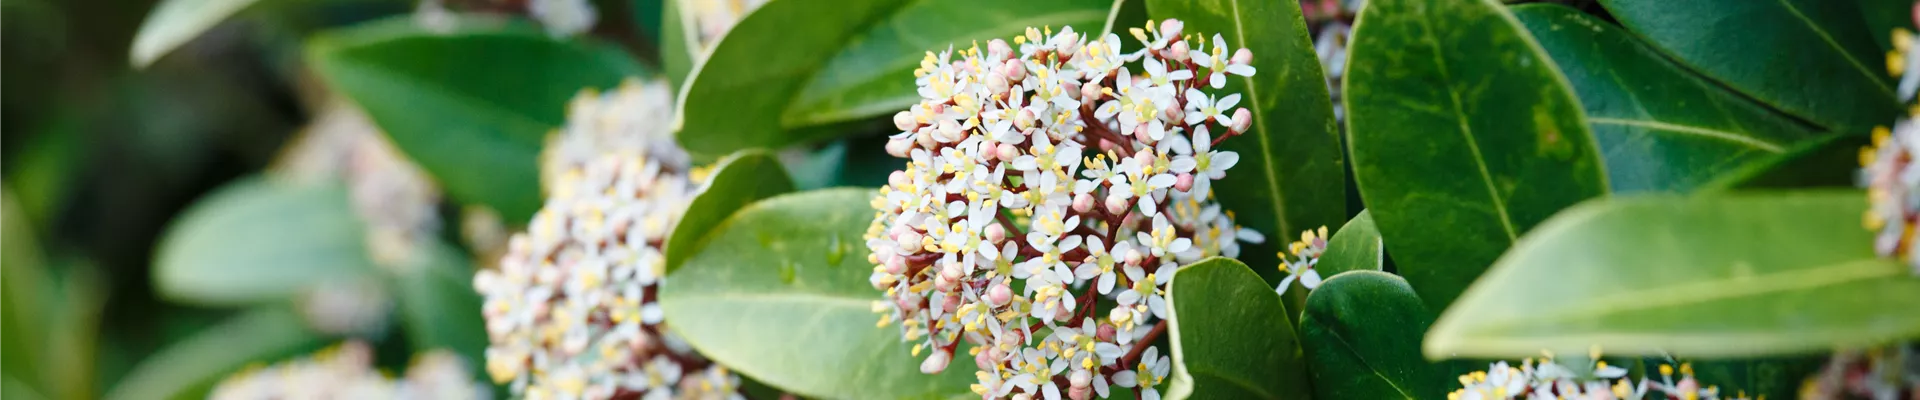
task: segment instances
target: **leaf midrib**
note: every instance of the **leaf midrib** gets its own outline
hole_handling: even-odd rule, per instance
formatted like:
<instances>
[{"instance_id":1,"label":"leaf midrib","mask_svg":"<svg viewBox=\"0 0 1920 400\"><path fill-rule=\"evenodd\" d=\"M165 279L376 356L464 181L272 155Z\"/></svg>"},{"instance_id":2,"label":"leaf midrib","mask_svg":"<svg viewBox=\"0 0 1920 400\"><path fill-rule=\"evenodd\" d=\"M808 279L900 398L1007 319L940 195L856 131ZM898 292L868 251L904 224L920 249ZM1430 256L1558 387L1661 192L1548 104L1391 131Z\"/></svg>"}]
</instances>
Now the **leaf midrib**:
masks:
<instances>
[{"instance_id":1,"label":"leaf midrib","mask_svg":"<svg viewBox=\"0 0 1920 400\"><path fill-rule=\"evenodd\" d=\"M1777 0L1775 1L1798 20L1805 24L1812 31L1825 43L1835 50L1844 59L1858 71L1862 73L1874 86L1886 95L1892 96L1896 93L1870 68L1866 67L1855 55L1849 52L1836 41L1832 37L1829 33L1807 17L1795 7L1785 0Z\"/></svg>"},{"instance_id":2,"label":"leaf midrib","mask_svg":"<svg viewBox=\"0 0 1920 400\"><path fill-rule=\"evenodd\" d=\"M1392 388L1404 398L1409 399L1417 399L1401 387L1393 380L1384 375L1379 369L1375 367L1341 334L1329 328L1326 332L1335 339L1346 352L1352 355L1354 359L1358 360L1362 366Z\"/></svg>"},{"instance_id":3,"label":"leaf midrib","mask_svg":"<svg viewBox=\"0 0 1920 400\"><path fill-rule=\"evenodd\" d=\"M1859 259L1790 271L1756 276L1746 279L1727 279L1701 280L1678 285L1642 288L1590 298L1583 302L1588 306L1568 308L1564 311L1550 314L1534 313L1503 315L1507 317L1524 317L1507 319L1496 318L1472 325L1480 327L1477 331L1492 333L1516 329L1527 326L1547 325L1666 307L1684 306L1722 300L1789 292L1796 289L1804 289L1900 275L1899 268L1887 268L1885 262L1877 259Z\"/></svg>"},{"instance_id":4,"label":"leaf midrib","mask_svg":"<svg viewBox=\"0 0 1920 400\"><path fill-rule=\"evenodd\" d=\"M1443 48L1434 36L1430 21L1424 17L1413 18L1422 29L1422 39L1433 49L1434 61L1443 81L1452 104L1454 113L1461 133L1472 155L1477 169L1487 190L1495 212L1498 217L1509 244L1517 240L1517 230L1510 217L1508 207L1496 188L1485 158L1478 146L1458 90L1453 87L1454 80L1446 63L1442 56Z\"/></svg>"},{"instance_id":5,"label":"leaf midrib","mask_svg":"<svg viewBox=\"0 0 1920 400\"><path fill-rule=\"evenodd\" d=\"M1643 120L1589 116L1588 122L1592 124L1623 125L1657 131L1700 137L1735 144L1753 149L1774 153L1781 153L1785 150L1781 145L1728 131L1689 125L1671 123L1660 121L1650 117Z\"/></svg>"}]
</instances>

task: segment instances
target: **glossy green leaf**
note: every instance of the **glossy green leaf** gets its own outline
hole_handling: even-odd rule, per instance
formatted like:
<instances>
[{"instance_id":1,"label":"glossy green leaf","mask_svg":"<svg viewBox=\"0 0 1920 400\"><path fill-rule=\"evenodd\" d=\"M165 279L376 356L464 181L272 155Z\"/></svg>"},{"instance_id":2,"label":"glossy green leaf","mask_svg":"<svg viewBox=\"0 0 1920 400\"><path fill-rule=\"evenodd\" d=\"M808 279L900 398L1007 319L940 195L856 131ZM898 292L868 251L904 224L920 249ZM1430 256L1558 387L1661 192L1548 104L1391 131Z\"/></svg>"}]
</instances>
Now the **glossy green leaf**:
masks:
<instances>
[{"instance_id":1,"label":"glossy green leaf","mask_svg":"<svg viewBox=\"0 0 1920 400\"><path fill-rule=\"evenodd\" d=\"M939 375L920 374L920 359L910 356L910 344L901 341L897 326L875 327L879 316L869 307L883 296L867 282L871 272L862 238L874 214L868 204L875 192L868 189L831 189L772 197L742 209L710 231L699 249L662 286L659 297L671 328L706 356L749 377L799 395L826 398L944 398L970 394L969 385L975 383L973 363L960 359Z\"/></svg>"},{"instance_id":2,"label":"glossy green leaf","mask_svg":"<svg viewBox=\"0 0 1920 400\"><path fill-rule=\"evenodd\" d=\"M1512 7L1512 11L1564 73L1585 109L1587 119L1604 158L1612 190L1619 193L1653 191L1687 192L1746 164L1782 153L1798 142L1815 136L1813 129L1696 76L1665 58L1623 29L1569 7L1543 2Z\"/></svg>"},{"instance_id":3,"label":"glossy green leaf","mask_svg":"<svg viewBox=\"0 0 1920 400\"><path fill-rule=\"evenodd\" d=\"M1353 33L1344 92L1356 183L1399 269L1431 309L1443 309L1520 235L1558 210L1606 192L1607 180L1594 139L1565 79L1504 7L1490 0L1375 0L1362 11Z\"/></svg>"},{"instance_id":4,"label":"glossy green leaf","mask_svg":"<svg viewBox=\"0 0 1920 400\"><path fill-rule=\"evenodd\" d=\"M1883 61L1854 1L1808 0L1701 0L1677 1L1603 0L1599 1L1621 24L1682 65L1780 110L1830 129L1869 127L1889 120L1900 111Z\"/></svg>"},{"instance_id":5,"label":"glossy green leaf","mask_svg":"<svg viewBox=\"0 0 1920 400\"><path fill-rule=\"evenodd\" d=\"M1253 113L1253 126L1245 135L1222 142L1221 148L1239 153L1241 162L1214 187L1235 189L1217 191L1220 204L1237 215L1235 221L1271 237L1292 238L1304 230L1338 226L1347 215L1342 195L1345 191L1345 163L1326 82L1297 1L1177 0L1148 0L1148 12L1156 21L1174 17L1185 22L1185 32L1221 35L1230 46L1252 49L1256 74L1248 78L1230 74L1227 86L1219 93L1243 93L1242 105ZM1263 271L1275 271L1279 261L1275 256L1287 241L1271 240L1244 250L1242 258Z\"/></svg>"},{"instance_id":6,"label":"glossy green leaf","mask_svg":"<svg viewBox=\"0 0 1920 400\"><path fill-rule=\"evenodd\" d=\"M1442 316L1427 337L1427 356L1526 357L1545 349L1574 355L1596 345L1616 355L1655 355L1665 353L1701 358L1789 354L1839 348L1855 348L1920 337L1920 316L1910 306L1920 301L1920 281L1905 264L1874 255L1874 234L1858 225L1868 202L1859 191L1731 194L1687 198L1663 196L1601 200L1566 211L1524 238Z\"/></svg>"},{"instance_id":7,"label":"glossy green leaf","mask_svg":"<svg viewBox=\"0 0 1920 400\"><path fill-rule=\"evenodd\" d=\"M1905 0L1858 0L1860 11L1865 19L1869 34L1873 37L1880 50L1884 52L1891 50L1892 30L1896 28L1904 28L1911 32L1916 29L1914 22L1914 2ZM1873 61L1886 61L1883 55L1869 59Z\"/></svg>"},{"instance_id":8,"label":"glossy green leaf","mask_svg":"<svg viewBox=\"0 0 1920 400\"><path fill-rule=\"evenodd\" d=\"M1308 399L1310 393L1305 362L1289 316L1278 295L1256 274L1235 259L1210 258L1179 269L1168 290L1168 314L1171 350L1174 367L1167 398L1232 399Z\"/></svg>"},{"instance_id":9,"label":"glossy green leaf","mask_svg":"<svg viewBox=\"0 0 1920 400\"><path fill-rule=\"evenodd\" d=\"M1429 362L1422 355L1420 334L1432 324L1434 316L1404 279L1384 272L1360 270L1332 276L1311 293L1300 329L1300 335L1307 358L1311 362L1315 397L1327 399L1444 399L1454 384L1443 367Z\"/></svg>"},{"instance_id":10,"label":"glossy green leaf","mask_svg":"<svg viewBox=\"0 0 1920 400\"><path fill-rule=\"evenodd\" d=\"M170 345L145 359L124 377L104 398L111 400L204 398L221 379L250 365L292 356L317 348L323 344L324 338L306 328L303 320L297 313L285 308L270 307L252 310Z\"/></svg>"},{"instance_id":11,"label":"glossy green leaf","mask_svg":"<svg viewBox=\"0 0 1920 400\"><path fill-rule=\"evenodd\" d=\"M1370 211L1364 210L1333 234L1326 251L1315 266L1315 270L1325 277L1330 277L1345 271L1360 270L1379 271L1383 269L1384 257L1383 243Z\"/></svg>"},{"instance_id":12,"label":"glossy green leaf","mask_svg":"<svg viewBox=\"0 0 1920 400\"><path fill-rule=\"evenodd\" d=\"M1702 187L1705 191L1716 191L1738 189L1828 187L1855 187L1859 174L1859 150L1869 144L1870 138L1858 135L1839 133L1803 141L1782 153L1749 163L1741 168L1729 172Z\"/></svg>"},{"instance_id":13,"label":"glossy green leaf","mask_svg":"<svg viewBox=\"0 0 1920 400\"><path fill-rule=\"evenodd\" d=\"M51 282L34 225L15 198L16 194L11 187L0 188L0 333L0 345L6 350L0 353L0 367L10 371L22 371L39 370L38 364L46 350L43 344L48 334L48 314L54 307L48 305L50 295L46 294ZM20 383L37 391L43 391L41 380L36 376L22 374Z\"/></svg>"},{"instance_id":14,"label":"glossy green leaf","mask_svg":"<svg viewBox=\"0 0 1920 400\"><path fill-rule=\"evenodd\" d=\"M1073 25L1081 32L1102 28L1112 4L1109 0L990 0L966 2L886 0L784 0L769 3L742 19L693 70L683 88L677 139L695 155L714 156L749 147L775 148L854 133L845 129L799 129L852 121L901 111L917 101L912 72L927 52L964 47L993 38L1010 38L1028 27Z\"/></svg>"},{"instance_id":15,"label":"glossy green leaf","mask_svg":"<svg viewBox=\"0 0 1920 400\"><path fill-rule=\"evenodd\" d=\"M354 212L344 189L336 185L301 185L256 177L232 182L197 202L172 224L158 246L153 274L155 287L164 298L202 305L230 305L255 303L285 299L319 282L363 276L374 272L363 240L365 227Z\"/></svg>"},{"instance_id":16,"label":"glossy green leaf","mask_svg":"<svg viewBox=\"0 0 1920 400\"><path fill-rule=\"evenodd\" d=\"M144 68L168 53L192 40L219 23L258 1L256 0L165 0L158 4L141 25L134 37L129 59L135 68Z\"/></svg>"},{"instance_id":17,"label":"glossy green leaf","mask_svg":"<svg viewBox=\"0 0 1920 400\"><path fill-rule=\"evenodd\" d=\"M666 244L665 267L670 274L704 244L700 241L707 238L707 234L735 212L756 201L794 191L794 184L778 160L764 151L751 150L733 154L720 162L700 193L692 200L671 234Z\"/></svg>"},{"instance_id":18,"label":"glossy green leaf","mask_svg":"<svg viewBox=\"0 0 1920 400\"><path fill-rule=\"evenodd\" d=\"M398 267L393 277L400 321L409 343L418 351L433 349L451 350L461 355L478 373L485 360L484 351L488 344L485 323L481 313L483 300L473 288L474 265L459 250L445 243L434 241L424 251L426 256L421 264Z\"/></svg>"},{"instance_id":19,"label":"glossy green leaf","mask_svg":"<svg viewBox=\"0 0 1920 400\"><path fill-rule=\"evenodd\" d=\"M699 58L705 51L695 42L698 40L694 30L698 27L692 23L691 9L682 3L685 0L660 0L663 4L660 44L662 67L665 76L673 86L680 89Z\"/></svg>"},{"instance_id":20,"label":"glossy green leaf","mask_svg":"<svg viewBox=\"0 0 1920 400\"><path fill-rule=\"evenodd\" d=\"M426 31L408 18L384 20L322 35L308 44L308 58L330 87L355 101L409 158L421 165L455 200L494 207L508 221L526 221L541 205L537 159L547 133L565 124L565 106L580 90L614 88L624 77L640 75L640 66L616 48L554 39L535 27L476 18L458 18L451 33Z\"/></svg>"},{"instance_id":21,"label":"glossy green leaf","mask_svg":"<svg viewBox=\"0 0 1920 400\"><path fill-rule=\"evenodd\" d=\"M1144 26L1149 20L1147 8L1147 0L1114 0L1106 20L1105 28L1101 30L1102 36L1106 33L1120 34L1124 40L1129 37L1128 28ZM1094 32L1088 32L1089 39L1094 36Z\"/></svg>"}]
</instances>

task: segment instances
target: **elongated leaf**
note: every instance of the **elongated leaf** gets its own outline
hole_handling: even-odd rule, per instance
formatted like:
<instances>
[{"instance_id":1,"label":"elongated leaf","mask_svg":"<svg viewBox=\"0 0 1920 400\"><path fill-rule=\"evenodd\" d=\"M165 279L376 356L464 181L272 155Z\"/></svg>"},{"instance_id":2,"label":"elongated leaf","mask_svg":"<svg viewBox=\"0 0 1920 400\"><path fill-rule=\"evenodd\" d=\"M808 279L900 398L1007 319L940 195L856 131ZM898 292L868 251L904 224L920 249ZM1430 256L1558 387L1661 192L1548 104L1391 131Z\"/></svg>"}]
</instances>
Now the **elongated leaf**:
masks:
<instances>
[{"instance_id":1,"label":"elongated leaf","mask_svg":"<svg viewBox=\"0 0 1920 400\"><path fill-rule=\"evenodd\" d=\"M1370 211L1364 210L1335 232L1328 243L1328 248L1314 268L1324 277L1330 277L1346 271L1359 270L1379 271L1383 269L1384 259L1384 247L1378 230L1375 225Z\"/></svg>"},{"instance_id":2,"label":"elongated leaf","mask_svg":"<svg viewBox=\"0 0 1920 400\"><path fill-rule=\"evenodd\" d=\"M111 400L204 398L219 380L251 364L266 362L312 350L322 345L324 338L306 328L300 316L288 308L267 307L246 312L173 344L148 357L127 374L104 398Z\"/></svg>"},{"instance_id":3,"label":"elongated leaf","mask_svg":"<svg viewBox=\"0 0 1920 400\"><path fill-rule=\"evenodd\" d=\"M1427 337L1427 356L1523 357L1536 354L1543 349L1575 354L1594 345L1618 355L1656 355L1662 352L1702 358L1788 354L1836 348L1857 348L1920 336L1920 316L1910 306L1920 300L1920 282L1906 265L1874 255L1873 234L1858 225L1867 203L1860 192L1789 192L1709 196L1622 198L1585 204L1549 221L1516 246L1442 317Z\"/></svg>"},{"instance_id":4,"label":"elongated leaf","mask_svg":"<svg viewBox=\"0 0 1920 400\"><path fill-rule=\"evenodd\" d=\"M1353 31L1345 90L1356 182L1401 273L1413 285L1430 309L1443 309L1522 233L1562 208L1606 192L1607 182L1592 135L1567 83L1546 56L1502 6L1490 0L1377 0L1368 3Z\"/></svg>"},{"instance_id":5,"label":"elongated leaf","mask_svg":"<svg viewBox=\"0 0 1920 400\"><path fill-rule=\"evenodd\" d=\"M705 239L712 229L741 208L759 200L794 191L794 184L777 159L763 151L743 151L723 159L715 169L701 193L693 199L666 243L666 270L670 272L676 269L703 244L700 240Z\"/></svg>"},{"instance_id":6,"label":"elongated leaf","mask_svg":"<svg viewBox=\"0 0 1920 400\"><path fill-rule=\"evenodd\" d=\"M1687 192L1748 163L1774 156L1816 133L1800 123L1698 77L1666 59L1622 29L1571 8L1555 4L1539 3L1517 6L1511 10L1567 76L1586 111L1590 126L1603 154L1612 189L1616 192L1666 191Z\"/></svg>"},{"instance_id":7,"label":"elongated leaf","mask_svg":"<svg viewBox=\"0 0 1920 400\"><path fill-rule=\"evenodd\" d=\"M1308 399L1310 393L1305 362L1289 316L1279 297L1260 277L1238 261L1224 258L1211 258L1180 268L1168 290L1170 331L1174 366L1168 399L1198 398L1271 399Z\"/></svg>"},{"instance_id":8,"label":"elongated leaf","mask_svg":"<svg viewBox=\"0 0 1920 400\"><path fill-rule=\"evenodd\" d=\"M1300 329L1301 340L1312 369L1315 397L1330 399L1350 398L1381 399L1444 399L1452 384L1443 366L1430 363L1421 355L1419 334L1432 324L1434 317L1404 279L1384 272L1360 270L1332 276L1310 295Z\"/></svg>"},{"instance_id":9,"label":"elongated leaf","mask_svg":"<svg viewBox=\"0 0 1920 400\"><path fill-rule=\"evenodd\" d=\"M1780 154L1751 162L1740 168L1729 172L1702 187L1702 191L1720 191L1737 189L1830 187L1854 187L1858 178L1860 149L1870 143L1867 137L1843 133L1836 133L1804 141Z\"/></svg>"},{"instance_id":10,"label":"elongated leaf","mask_svg":"<svg viewBox=\"0 0 1920 400\"><path fill-rule=\"evenodd\" d=\"M757 380L803 396L829 398L942 398L970 394L969 385L975 382L973 362L956 361L938 376L919 373L919 359L910 356L909 345L901 341L898 327L876 327L870 305L883 296L866 281L871 272L861 240L873 215L868 203L875 192L867 189L835 189L776 196L746 207L714 228L682 267L671 274L659 297L671 327L704 355Z\"/></svg>"},{"instance_id":11,"label":"elongated leaf","mask_svg":"<svg viewBox=\"0 0 1920 400\"><path fill-rule=\"evenodd\" d=\"M835 124L901 111L916 101L912 72L927 51L966 47L994 38L1010 38L1028 27L1073 25L1079 32L1102 28L1112 4L1110 0L991 0L962 2L886 0L784 0L768 3L739 22L694 69L683 88L678 140L693 153L710 157L752 147L774 148L855 132L847 129L799 129L804 127Z\"/></svg>"},{"instance_id":12,"label":"elongated leaf","mask_svg":"<svg viewBox=\"0 0 1920 400\"><path fill-rule=\"evenodd\" d=\"M483 300L473 289L474 267L459 250L445 243L434 242L424 251L428 254L424 263L401 268L394 277L402 326L409 342L416 350L443 349L453 351L461 355L470 366L476 367L473 372L483 372L477 368L485 362L484 351L488 344L485 324L481 313Z\"/></svg>"},{"instance_id":13,"label":"elongated leaf","mask_svg":"<svg viewBox=\"0 0 1920 400\"><path fill-rule=\"evenodd\" d=\"M1749 0L1643 1L1635 0L1603 0L1599 2L1622 24L1683 65L1773 107L1831 129L1863 128L1884 123L1900 111L1882 59L1854 1L1802 0L1753 1Z\"/></svg>"},{"instance_id":14,"label":"elongated leaf","mask_svg":"<svg viewBox=\"0 0 1920 400\"><path fill-rule=\"evenodd\" d=\"M637 64L616 48L554 39L535 27L473 18L457 19L452 33L427 32L405 17L377 22L323 35L309 43L308 56L329 86L355 101L403 152L435 178L451 197L461 201L495 207L507 221L524 221L541 206L537 160L545 135L564 124L566 103L581 89L614 87L625 77L642 73Z\"/></svg>"},{"instance_id":15,"label":"elongated leaf","mask_svg":"<svg viewBox=\"0 0 1920 400\"><path fill-rule=\"evenodd\" d=\"M1221 148L1239 153L1241 162L1216 186L1233 189L1217 191L1222 205L1236 214L1236 221L1273 238L1288 238L1308 229L1339 226L1347 214L1342 196L1345 190L1343 153L1325 79L1297 1L1177 0L1149 0L1148 11L1155 19L1178 18L1184 22L1188 33L1220 34L1233 47L1251 49L1256 74L1248 78L1230 74L1224 93L1244 93L1243 105L1253 113L1253 127L1243 136L1224 141ZM1271 240L1243 251L1243 259L1266 272L1279 263L1275 256L1285 240Z\"/></svg>"},{"instance_id":16,"label":"elongated leaf","mask_svg":"<svg viewBox=\"0 0 1920 400\"><path fill-rule=\"evenodd\" d=\"M256 0L167 0L160 2L148 16L135 35L130 53L130 60L135 68L144 68L173 50L183 45L228 18L258 1Z\"/></svg>"},{"instance_id":17,"label":"elongated leaf","mask_svg":"<svg viewBox=\"0 0 1920 400\"><path fill-rule=\"evenodd\" d=\"M364 226L352 209L344 189L333 185L304 186L254 177L233 182L198 202L171 225L158 247L153 274L157 291L167 299L205 305L233 305L282 300L320 281L366 275L374 271L364 243Z\"/></svg>"}]
</instances>

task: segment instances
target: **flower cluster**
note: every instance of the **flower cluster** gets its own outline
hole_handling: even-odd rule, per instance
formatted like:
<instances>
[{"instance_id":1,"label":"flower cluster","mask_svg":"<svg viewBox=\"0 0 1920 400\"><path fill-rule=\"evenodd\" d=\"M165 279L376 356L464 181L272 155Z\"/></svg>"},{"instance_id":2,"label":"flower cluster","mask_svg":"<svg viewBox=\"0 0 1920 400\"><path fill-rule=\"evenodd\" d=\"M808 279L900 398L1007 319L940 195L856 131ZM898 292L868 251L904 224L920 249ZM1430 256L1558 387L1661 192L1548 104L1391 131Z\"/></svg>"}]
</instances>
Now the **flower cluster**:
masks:
<instances>
[{"instance_id":1,"label":"flower cluster","mask_svg":"<svg viewBox=\"0 0 1920 400\"><path fill-rule=\"evenodd\" d=\"M1920 350L1911 344L1902 344L1866 351L1846 351L1836 352L1822 372L1809 379L1802 387L1801 399L1834 399L1849 398L1879 400L1905 400L1920 396Z\"/></svg>"},{"instance_id":2,"label":"flower cluster","mask_svg":"<svg viewBox=\"0 0 1920 400\"><path fill-rule=\"evenodd\" d=\"M395 381L374 368L372 349L362 342L347 342L309 358L243 371L227 378L216 387L209 397L218 400L276 399L295 398L326 399L482 399L490 397L489 390L483 383L472 381L467 375L466 365L458 356L442 351L426 353L415 359L403 379Z\"/></svg>"},{"instance_id":3,"label":"flower cluster","mask_svg":"<svg viewBox=\"0 0 1920 400\"><path fill-rule=\"evenodd\" d=\"M1673 364L1663 364L1658 367L1660 380L1644 377L1637 381L1627 377L1628 370L1596 360L1584 365L1569 365L1557 363L1550 356L1536 363L1533 359L1524 360L1520 367L1513 367L1503 361L1491 364L1487 371L1477 371L1458 377L1462 387L1449 394L1448 400L1559 399L1580 400L1700 399L1705 400L1722 400L1718 387L1710 386L1703 388L1694 375L1690 364L1680 364L1677 375ZM1743 392L1725 399L1748 399ZM1660 392L1658 396L1649 396L1651 391ZM1600 359L1596 353L1591 359Z\"/></svg>"},{"instance_id":4,"label":"flower cluster","mask_svg":"<svg viewBox=\"0 0 1920 400\"><path fill-rule=\"evenodd\" d=\"M1872 144L1860 152L1861 173L1860 184L1868 189L1870 207L1862 221L1867 229L1878 231L1874 247L1881 256L1898 259L1911 265L1916 274L1920 274L1920 258L1916 258L1912 250L1915 239L1916 224L1920 224L1920 168L1914 168L1916 152L1920 150L1920 127L1915 126L1914 115L1920 115L1920 108L1909 109L1909 115L1896 121L1892 128L1875 127L1872 132ZM1901 77L1900 96L1901 101L1911 101L1914 95L1912 86L1920 87L1920 74L1910 70L1920 65L1920 51L1912 51L1913 34L1902 29L1896 29L1892 37L1895 50L1887 59L1889 70L1895 77Z\"/></svg>"},{"instance_id":5,"label":"flower cluster","mask_svg":"<svg viewBox=\"0 0 1920 400\"><path fill-rule=\"evenodd\" d=\"M1318 287L1323 277L1314 268L1325 252L1330 238L1326 227L1322 226L1316 230L1303 231L1300 240L1290 244L1287 251L1276 255L1283 263L1277 267L1288 275L1275 287L1278 293L1284 294L1296 280L1308 291Z\"/></svg>"},{"instance_id":6,"label":"flower cluster","mask_svg":"<svg viewBox=\"0 0 1920 400\"><path fill-rule=\"evenodd\" d=\"M1130 31L1145 48L1126 52L1118 34L1090 39L1066 26L1059 32L1030 28L1010 45L1001 39L961 51L929 52L915 72L921 102L893 116L900 133L889 138L887 152L909 160L906 170L894 172L871 204L878 210L866 236L874 271L869 282L887 298L874 304L884 326L897 321L927 374L945 370L963 340L979 370L973 392L987 398L1108 397L1109 384L1136 388L1144 398L1158 398L1154 386L1166 381L1171 364L1151 342L1165 329L1167 285L1178 265L1217 255L1238 256L1240 240L1258 242L1261 235L1237 226L1211 197L1211 185L1239 161L1236 153L1214 149L1220 141L1245 132L1253 123L1238 94L1219 94L1229 75L1252 76L1251 51L1230 48L1221 36L1183 35L1181 21L1168 20Z\"/></svg>"},{"instance_id":7,"label":"flower cluster","mask_svg":"<svg viewBox=\"0 0 1920 400\"><path fill-rule=\"evenodd\" d=\"M658 142L665 119L637 121L631 117L663 115L657 108L667 106L650 91L664 85L629 83L608 96L583 95L571 105L569 125L551 138L544 166L557 175L545 184L549 199L528 225L528 232L513 235L497 270L480 271L474 285L485 296L484 313L491 344L487 351L487 370L496 382L509 383L514 394L530 398L684 398L701 399L738 398L739 378L702 358L666 329L655 294L665 275L661 246L703 180L678 147Z\"/></svg>"}]
</instances>

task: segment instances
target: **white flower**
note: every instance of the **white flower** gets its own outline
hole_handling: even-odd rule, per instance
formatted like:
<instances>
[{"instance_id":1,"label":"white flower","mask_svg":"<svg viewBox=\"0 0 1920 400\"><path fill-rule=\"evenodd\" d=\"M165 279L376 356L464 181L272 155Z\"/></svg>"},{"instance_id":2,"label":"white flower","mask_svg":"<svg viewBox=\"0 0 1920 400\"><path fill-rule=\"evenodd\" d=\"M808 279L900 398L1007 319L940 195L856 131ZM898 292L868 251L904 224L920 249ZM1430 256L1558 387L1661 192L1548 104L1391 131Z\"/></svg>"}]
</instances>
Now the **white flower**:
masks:
<instances>
[{"instance_id":1,"label":"white flower","mask_svg":"<svg viewBox=\"0 0 1920 400\"><path fill-rule=\"evenodd\" d=\"M1225 84L1225 75L1229 73L1245 77L1250 77L1256 73L1255 68L1241 61L1235 61L1222 36L1217 33L1214 37L1211 53L1200 51L1193 52L1193 59L1196 64L1211 71L1207 81L1211 87L1217 89L1223 88Z\"/></svg>"},{"instance_id":2,"label":"white flower","mask_svg":"<svg viewBox=\"0 0 1920 400\"><path fill-rule=\"evenodd\" d=\"M1223 126L1231 126L1231 115L1223 113L1231 110L1239 101L1241 96L1237 93L1226 95L1216 100L1204 93L1196 89L1188 88L1186 95L1190 102L1184 122L1190 125L1198 125L1210 119Z\"/></svg>"},{"instance_id":3,"label":"white flower","mask_svg":"<svg viewBox=\"0 0 1920 400\"><path fill-rule=\"evenodd\" d=\"M1203 175L1210 179L1220 179L1224 177L1226 171L1237 164L1239 157L1236 152L1228 151L1215 151L1211 149L1212 138L1205 126L1196 127L1192 142L1194 153L1193 158L1197 175Z\"/></svg>"},{"instance_id":4,"label":"white flower","mask_svg":"<svg viewBox=\"0 0 1920 400\"><path fill-rule=\"evenodd\" d=\"M577 35L590 29L597 18L597 12L588 0L530 0L528 4L528 11L531 16L542 24L552 36L559 37Z\"/></svg>"}]
</instances>

